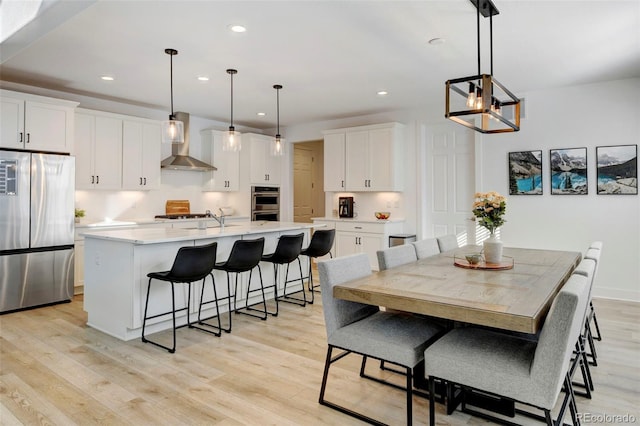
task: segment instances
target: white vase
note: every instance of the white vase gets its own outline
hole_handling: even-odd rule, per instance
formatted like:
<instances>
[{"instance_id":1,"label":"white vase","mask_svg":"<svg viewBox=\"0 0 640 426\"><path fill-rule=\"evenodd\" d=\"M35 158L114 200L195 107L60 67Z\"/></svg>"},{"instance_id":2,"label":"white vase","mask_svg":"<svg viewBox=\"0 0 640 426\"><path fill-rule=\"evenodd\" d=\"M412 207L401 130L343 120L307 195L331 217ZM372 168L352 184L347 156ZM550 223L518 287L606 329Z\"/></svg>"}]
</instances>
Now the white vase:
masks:
<instances>
[{"instance_id":1,"label":"white vase","mask_svg":"<svg viewBox=\"0 0 640 426\"><path fill-rule=\"evenodd\" d=\"M500 263L502 259L503 244L501 240L496 239L493 234L491 237L483 242L484 248L483 252L486 263Z\"/></svg>"}]
</instances>

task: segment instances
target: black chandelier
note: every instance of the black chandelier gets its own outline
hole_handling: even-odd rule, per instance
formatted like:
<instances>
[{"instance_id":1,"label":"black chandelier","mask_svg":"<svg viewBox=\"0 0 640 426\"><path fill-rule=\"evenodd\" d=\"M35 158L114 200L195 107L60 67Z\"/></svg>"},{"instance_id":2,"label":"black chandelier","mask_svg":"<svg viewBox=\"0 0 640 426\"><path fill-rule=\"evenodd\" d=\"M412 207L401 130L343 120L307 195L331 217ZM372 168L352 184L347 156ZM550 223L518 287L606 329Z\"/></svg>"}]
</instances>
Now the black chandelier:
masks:
<instances>
[{"instance_id":1,"label":"black chandelier","mask_svg":"<svg viewBox=\"0 0 640 426\"><path fill-rule=\"evenodd\" d=\"M458 123L482 133L499 133L520 131L520 115L521 101L515 95L493 77L493 34L492 17L500 13L491 0L470 0L477 10L477 75L449 80L446 83L446 106L445 117ZM480 45L480 14L490 19L490 59L491 63L490 74L481 74Z\"/></svg>"}]
</instances>

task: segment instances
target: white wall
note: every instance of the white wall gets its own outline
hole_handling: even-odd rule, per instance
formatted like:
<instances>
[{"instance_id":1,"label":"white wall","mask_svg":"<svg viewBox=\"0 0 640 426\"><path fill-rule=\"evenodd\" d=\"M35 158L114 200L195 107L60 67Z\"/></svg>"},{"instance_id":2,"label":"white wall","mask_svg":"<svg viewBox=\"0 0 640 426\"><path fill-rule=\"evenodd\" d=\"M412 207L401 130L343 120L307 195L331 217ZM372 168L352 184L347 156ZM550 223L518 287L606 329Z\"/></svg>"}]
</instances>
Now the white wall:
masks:
<instances>
[{"instance_id":1,"label":"white wall","mask_svg":"<svg viewBox=\"0 0 640 426\"><path fill-rule=\"evenodd\" d=\"M493 190L508 195L507 161L509 151L543 150L543 196L514 195L508 196L506 222L502 229L502 239L509 245L528 247L580 251L584 252L592 241L600 240L605 243L593 295L640 301L640 199L638 195L596 195L596 146L634 144L640 142L640 79L625 80L525 93L526 105L526 118L521 122L521 132L498 135L483 135L478 146L482 168L478 188L483 191ZM549 149L587 147L589 195L550 195Z\"/></svg>"}]
</instances>

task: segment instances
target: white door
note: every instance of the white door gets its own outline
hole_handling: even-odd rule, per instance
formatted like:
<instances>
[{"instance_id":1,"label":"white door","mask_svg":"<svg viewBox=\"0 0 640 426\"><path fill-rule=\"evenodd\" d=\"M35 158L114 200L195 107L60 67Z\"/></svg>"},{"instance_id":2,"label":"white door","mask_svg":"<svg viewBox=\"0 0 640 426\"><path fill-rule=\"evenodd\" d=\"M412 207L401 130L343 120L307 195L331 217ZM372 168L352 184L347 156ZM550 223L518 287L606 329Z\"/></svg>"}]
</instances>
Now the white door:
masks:
<instances>
[{"instance_id":1,"label":"white door","mask_svg":"<svg viewBox=\"0 0 640 426\"><path fill-rule=\"evenodd\" d=\"M466 232L472 216L471 210L475 188L475 137L473 131L452 123L447 123L440 125L428 127L426 131L426 162L427 166L425 191L427 196L426 211L426 236L440 236L450 234L457 234L460 246L467 243ZM470 238L469 243L475 242L475 238Z\"/></svg>"}]
</instances>

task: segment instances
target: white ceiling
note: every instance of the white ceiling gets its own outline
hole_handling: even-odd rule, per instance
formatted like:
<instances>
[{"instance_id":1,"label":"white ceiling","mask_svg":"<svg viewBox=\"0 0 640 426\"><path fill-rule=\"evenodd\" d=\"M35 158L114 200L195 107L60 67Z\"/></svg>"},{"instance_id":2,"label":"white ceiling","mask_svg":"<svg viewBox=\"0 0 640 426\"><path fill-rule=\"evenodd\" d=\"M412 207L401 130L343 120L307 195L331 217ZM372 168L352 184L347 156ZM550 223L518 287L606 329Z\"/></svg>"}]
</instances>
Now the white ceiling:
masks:
<instances>
[{"instance_id":1,"label":"white ceiling","mask_svg":"<svg viewBox=\"0 0 640 426\"><path fill-rule=\"evenodd\" d=\"M227 67L239 70L234 79L234 124L263 129L275 127L276 93L272 85L283 84L280 94L280 126L409 108L418 109L443 105L446 79L475 75L477 70L476 49L476 12L469 0L423 1L119 1L109 0L93 1L46 0L46 7L36 19L0 45L0 78L8 81L164 110L170 110L169 77L169 57L163 49L174 48L180 52L174 59L174 110L225 122L229 121L230 87ZM539 89L640 76L640 0L567 1L553 0L494 0L501 13L494 17L494 76L515 94ZM488 19L482 18L483 52L488 54ZM228 25L238 23L248 27L245 34L230 33ZM445 38L445 44L429 45L428 39ZM116 78L107 83L99 78L106 73ZM489 72L488 55L483 61L482 72ZM195 78L201 74L211 77L205 84ZM380 89L390 92L385 98L375 94ZM268 113L264 118L255 114L260 111Z\"/></svg>"}]
</instances>

